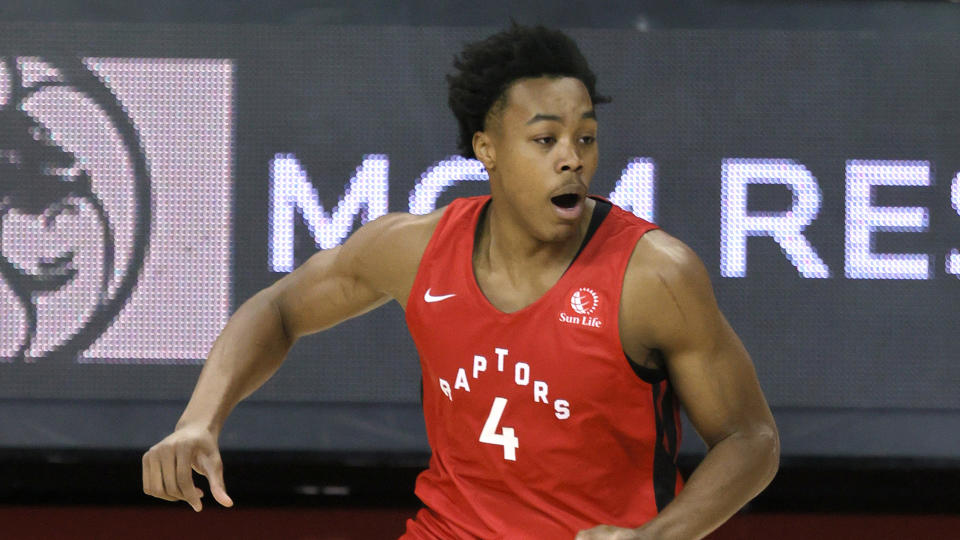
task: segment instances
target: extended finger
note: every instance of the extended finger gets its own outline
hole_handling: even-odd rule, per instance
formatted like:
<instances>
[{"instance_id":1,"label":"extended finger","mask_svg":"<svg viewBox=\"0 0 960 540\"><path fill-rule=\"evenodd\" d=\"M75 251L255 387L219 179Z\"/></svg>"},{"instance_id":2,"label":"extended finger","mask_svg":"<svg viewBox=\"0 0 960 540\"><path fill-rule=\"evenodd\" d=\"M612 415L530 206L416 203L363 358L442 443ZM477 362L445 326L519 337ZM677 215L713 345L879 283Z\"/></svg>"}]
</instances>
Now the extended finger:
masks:
<instances>
[{"instance_id":1,"label":"extended finger","mask_svg":"<svg viewBox=\"0 0 960 540\"><path fill-rule=\"evenodd\" d=\"M153 452L149 452L144 458L144 473L146 478L145 487L145 492L155 497L170 501L177 500L165 494L163 487L163 480L159 460Z\"/></svg>"},{"instance_id":2,"label":"extended finger","mask_svg":"<svg viewBox=\"0 0 960 540\"><path fill-rule=\"evenodd\" d=\"M175 457L176 461L176 472L178 488L184 499L194 510L199 512L202 508L202 504L200 500L202 492L197 488L193 482L192 473L192 458L191 451L187 448L182 446L177 449Z\"/></svg>"},{"instance_id":3,"label":"extended finger","mask_svg":"<svg viewBox=\"0 0 960 540\"><path fill-rule=\"evenodd\" d=\"M230 507L234 504L226 491L223 476L223 468L222 461L218 452L214 451L212 454L200 454L198 457L199 472L207 478L210 486L211 493L217 502L226 507Z\"/></svg>"}]
</instances>

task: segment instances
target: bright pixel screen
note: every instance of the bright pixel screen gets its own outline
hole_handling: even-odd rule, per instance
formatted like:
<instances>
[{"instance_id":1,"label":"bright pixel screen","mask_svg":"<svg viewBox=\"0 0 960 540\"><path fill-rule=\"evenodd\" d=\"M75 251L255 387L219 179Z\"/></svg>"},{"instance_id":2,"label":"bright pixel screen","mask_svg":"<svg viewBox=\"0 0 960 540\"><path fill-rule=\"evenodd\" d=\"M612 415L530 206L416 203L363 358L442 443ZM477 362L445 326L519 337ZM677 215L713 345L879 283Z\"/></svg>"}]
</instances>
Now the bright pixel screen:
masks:
<instances>
[{"instance_id":1,"label":"bright pixel screen","mask_svg":"<svg viewBox=\"0 0 960 540\"><path fill-rule=\"evenodd\" d=\"M0 34L0 399L26 406L33 402L165 404L182 409L213 339L239 304L322 249L336 247L361 225L388 212L427 213L459 196L487 193L486 173L479 162L456 156L456 123L446 104L445 76L462 44L490 33L472 28L326 27L321 31L294 28L56 25L7 25ZM960 403L960 98L960 44L956 35L882 35L869 33L571 30L598 76L598 91L614 100L598 107L600 166L590 190L659 225L694 248L709 269L721 308L750 351L768 399L779 417L826 418L841 411L939 415L956 425ZM308 428L325 434L283 444L313 448L427 448L421 433L374 431L377 425L419 425L419 363L398 306L393 304L298 343L276 377L250 398L251 405L320 411ZM265 434L262 440L228 443L270 446ZM931 450L902 448L900 453L927 455ZM832 451L818 442L803 452ZM27 435L5 444L31 444Z\"/></svg>"}]
</instances>

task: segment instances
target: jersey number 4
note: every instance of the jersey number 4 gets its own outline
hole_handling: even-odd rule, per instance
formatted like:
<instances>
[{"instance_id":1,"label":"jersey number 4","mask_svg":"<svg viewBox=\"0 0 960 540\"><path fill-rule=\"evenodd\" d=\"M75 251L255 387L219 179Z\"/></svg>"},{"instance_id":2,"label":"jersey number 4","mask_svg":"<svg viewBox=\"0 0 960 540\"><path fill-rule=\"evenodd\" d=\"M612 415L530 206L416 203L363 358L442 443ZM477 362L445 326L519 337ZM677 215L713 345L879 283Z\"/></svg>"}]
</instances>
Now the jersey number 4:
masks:
<instances>
[{"instance_id":1,"label":"jersey number 4","mask_svg":"<svg viewBox=\"0 0 960 540\"><path fill-rule=\"evenodd\" d=\"M515 436L513 427L503 427L501 432L497 432L503 412L507 403L507 398L496 397L480 434L479 441L483 443L503 446L504 460L516 461L516 450L519 445L519 439Z\"/></svg>"}]
</instances>

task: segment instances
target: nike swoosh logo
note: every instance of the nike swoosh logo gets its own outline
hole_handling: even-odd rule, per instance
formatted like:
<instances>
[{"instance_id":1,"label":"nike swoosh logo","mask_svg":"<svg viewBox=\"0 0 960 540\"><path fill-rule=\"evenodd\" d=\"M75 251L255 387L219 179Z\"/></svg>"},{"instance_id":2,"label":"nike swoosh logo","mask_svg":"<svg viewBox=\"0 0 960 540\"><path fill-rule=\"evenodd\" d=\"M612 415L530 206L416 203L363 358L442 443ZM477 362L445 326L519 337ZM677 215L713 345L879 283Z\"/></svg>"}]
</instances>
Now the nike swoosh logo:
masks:
<instances>
[{"instance_id":1,"label":"nike swoosh logo","mask_svg":"<svg viewBox=\"0 0 960 540\"><path fill-rule=\"evenodd\" d=\"M456 296L456 294L451 294L436 296L432 296L429 288L424 295L424 300L429 303L438 302L448 299L452 297Z\"/></svg>"}]
</instances>

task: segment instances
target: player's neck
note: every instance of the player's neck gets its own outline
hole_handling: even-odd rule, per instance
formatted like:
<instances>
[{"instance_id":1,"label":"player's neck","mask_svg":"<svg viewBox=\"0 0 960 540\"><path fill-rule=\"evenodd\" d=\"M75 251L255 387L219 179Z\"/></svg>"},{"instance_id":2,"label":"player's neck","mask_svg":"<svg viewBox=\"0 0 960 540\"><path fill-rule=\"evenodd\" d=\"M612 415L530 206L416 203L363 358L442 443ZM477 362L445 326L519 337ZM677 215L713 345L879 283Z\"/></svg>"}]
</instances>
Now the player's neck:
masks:
<instances>
[{"instance_id":1,"label":"player's neck","mask_svg":"<svg viewBox=\"0 0 960 540\"><path fill-rule=\"evenodd\" d=\"M486 212L484 220L479 229L474 256L475 265L482 265L491 270L501 271L518 278L528 275L559 269L561 274L568 266L579 249L587 229L593 209L592 200L586 209L574 233L554 241L546 241L534 235L521 220L491 203Z\"/></svg>"}]
</instances>

